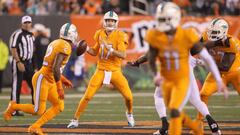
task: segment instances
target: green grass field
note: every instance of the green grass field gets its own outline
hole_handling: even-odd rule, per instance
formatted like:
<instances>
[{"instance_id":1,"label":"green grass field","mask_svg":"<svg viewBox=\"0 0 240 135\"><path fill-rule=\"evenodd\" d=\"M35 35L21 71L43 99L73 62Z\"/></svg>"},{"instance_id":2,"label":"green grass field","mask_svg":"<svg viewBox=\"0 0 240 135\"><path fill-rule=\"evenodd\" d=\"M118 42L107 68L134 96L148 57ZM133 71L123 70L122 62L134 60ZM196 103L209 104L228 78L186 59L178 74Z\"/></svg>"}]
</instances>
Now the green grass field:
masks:
<instances>
[{"instance_id":1,"label":"green grass field","mask_svg":"<svg viewBox=\"0 0 240 135\"><path fill-rule=\"evenodd\" d=\"M108 90L104 89L100 90L90 102L90 103L80 119L80 121L84 122L93 121L97 122L102 121L126 121L125 114L125 106L124 101L120 94L115 90ZM216 120L221 121L240 121L240 99L236 92L232 92L228 100L224 100L223 95L215 95L210 98L209 107L210 111ZM133 91L134 101L134 114L136 122L139 121L155 121L160 120L155 109L153 96L154 90L143 90L141 91ZM65 110L61 113L53 120L48 123L61 124L68 124L70 119L72 119L79 101L82 96L83 92L78 92L74 90L66 91L65 106ZM2 117L0 117L0 126L24 124L32 124L39 116L34 116L27 114L23 117L14 117L10 122L5 122ZM0 112L1 116L4 111L6 108L9 101L9 93L6 89L0 96L0 102L1 100L0 108ZM186 112L192 116L193 119L196 115L196 111L192 106L188 104L185 108ZM22 96L21 103L30 103L30 96Z\"/></svg>"}]
</instances>

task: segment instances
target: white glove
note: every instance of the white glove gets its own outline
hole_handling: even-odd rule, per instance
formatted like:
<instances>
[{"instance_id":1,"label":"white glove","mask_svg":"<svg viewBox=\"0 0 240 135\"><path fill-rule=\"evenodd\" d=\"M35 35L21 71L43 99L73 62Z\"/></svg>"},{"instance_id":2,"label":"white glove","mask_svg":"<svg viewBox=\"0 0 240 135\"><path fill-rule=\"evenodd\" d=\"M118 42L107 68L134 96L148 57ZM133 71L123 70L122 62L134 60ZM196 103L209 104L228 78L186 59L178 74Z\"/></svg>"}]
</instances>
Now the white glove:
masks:
<instances>
[{"instance_id":1,"label":"white glove","mask_svg":"<svg viewBox=\"0 0 240 135\"><path fill-rule=\"evenodd\" d=\"M223 92L225 100L226 99L228 98L228 90L226 86L222 80L218 80L220 81L217 81L218 92Z\"/></svg>"}]
</instances>

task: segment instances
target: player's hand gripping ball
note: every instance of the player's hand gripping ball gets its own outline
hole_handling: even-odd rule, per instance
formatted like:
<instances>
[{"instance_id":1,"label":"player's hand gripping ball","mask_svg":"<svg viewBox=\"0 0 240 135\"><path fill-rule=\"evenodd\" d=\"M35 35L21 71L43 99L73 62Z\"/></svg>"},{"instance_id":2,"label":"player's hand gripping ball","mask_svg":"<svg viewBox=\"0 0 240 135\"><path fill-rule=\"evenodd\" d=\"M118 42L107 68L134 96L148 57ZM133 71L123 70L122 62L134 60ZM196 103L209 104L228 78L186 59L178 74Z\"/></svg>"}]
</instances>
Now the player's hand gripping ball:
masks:
<instances>
[{"instance_id":1,"label":"player's hand gripping ball","mask_svg":"<svg viewBox=\"0 0 240 135\"><path fill-rule=\"evenodd\" d=\"M82 40L78 42L77 45L77 51L76 49L77 53L76 51L77 55L78 56L79 56L83 54L87 49L87 42L84 40Z\"/></svg>"}]
</instances>

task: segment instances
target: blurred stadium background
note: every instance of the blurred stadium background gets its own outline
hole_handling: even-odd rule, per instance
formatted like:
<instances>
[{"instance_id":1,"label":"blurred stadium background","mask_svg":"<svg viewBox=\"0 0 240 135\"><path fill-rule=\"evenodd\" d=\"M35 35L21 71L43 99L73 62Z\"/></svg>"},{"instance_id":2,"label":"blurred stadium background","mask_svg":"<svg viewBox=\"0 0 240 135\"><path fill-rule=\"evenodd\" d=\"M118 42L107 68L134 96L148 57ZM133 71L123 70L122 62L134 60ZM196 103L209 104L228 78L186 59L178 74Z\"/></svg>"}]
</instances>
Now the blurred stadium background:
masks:
<instances>
[{"instance_id":1,"label":"blurred stadium background","mask_svg":"<svg viewBox=\"0 0 240 135\"><path fill-rule=\"evenodd\" d=\"M120 17L119 28L128 33L129 37L128 58L124 60L123 65L128 61L134 60L148 50L148 44L143 40L146 30L150 28L155 27L154 16L155 9L158 3L169 0L0 0L0 38L8 45L10 37L13 31L20 27L20 21L22 16L26 14L30 15L33 19L33 32L42 31L45 37L50 40L58 38L59 29L65 22L70 22L76 25L81 38L86 40L90 45L94 45L93 36L94 32L102 26L102 15L109 10L115 11ZM221 17L227 20L230 26L229 33L239 38L240 36L240 0L171 0L180 6L183 14L182 23L184 27L194 27L200 35L205 29L212 18L217 17ZM87 54L83 56L78 57L73 53L64 73L68 78L74 82L75 87L71 90L66 90L67 97L65 101L66 110L49 123L56 124L67 124L72 117L79 101L91 76L94 72L96 67L96 58L92 57ZM127 66L123 66L124 73L128 80L134 96L134 112L136 121L159 121L154 105L153 99L154 87L151 74L146 63L139 68L134 68ZM123 100L120 95L110 86L108 87L103 87L91 102L80 121L88 122L111 121L125 121ZM231 96L226 102L221 95L215 95L211 100L209 108L215 118L220 121L229 121L240 124L240 99L236 92L231 90ZM0 96L0 114L2 114L6 107L10 97L11 73L11 57L10 55L8 65L4 72L4 87ZM32 123L36 120L36 116L30 119L26 119L29 115L23 117L18 117L7 123L6 124L0 116L0 135L1 133L1 127L22 124L27 125ZM207 73L203 67L196 67L195 72L200 89ZM21 102L30 102L30 98L28 90L24 86ZM236 132L233 134L240 134L240 125L230 126L225 128L229 130L233 127ZM194 108L188 105L185 109L193 116L195 116ZM156 125L149 128L154 129L158 127ZM39 23L42 26L39 28Z\"/></svg>"}]
</instances>

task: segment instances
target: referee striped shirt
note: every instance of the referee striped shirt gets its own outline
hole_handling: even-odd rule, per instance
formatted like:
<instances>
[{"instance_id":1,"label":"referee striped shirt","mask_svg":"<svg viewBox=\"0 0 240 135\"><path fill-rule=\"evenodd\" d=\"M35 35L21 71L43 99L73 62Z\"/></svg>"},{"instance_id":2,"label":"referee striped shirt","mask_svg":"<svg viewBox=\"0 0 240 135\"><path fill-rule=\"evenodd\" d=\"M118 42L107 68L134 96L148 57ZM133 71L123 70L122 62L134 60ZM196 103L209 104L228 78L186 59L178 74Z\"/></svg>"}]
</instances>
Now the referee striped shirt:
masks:
<instances>
[{"instance_id":1,"label":"referee striped shirt","mask_svg":"<svg viewBox=\"0 0 240 135\"><path fill-rule=\"evenodd\" d=\"M34 48L33 49L34 45L34 41L35 39L32 33L28 31L22 29L18 29L20 30L17 30L11 35L10 40L10 47L12 48L16 48L19 56L20 58L20 60L28 60L32 59Z\"/></svg>"}]
</instances>

